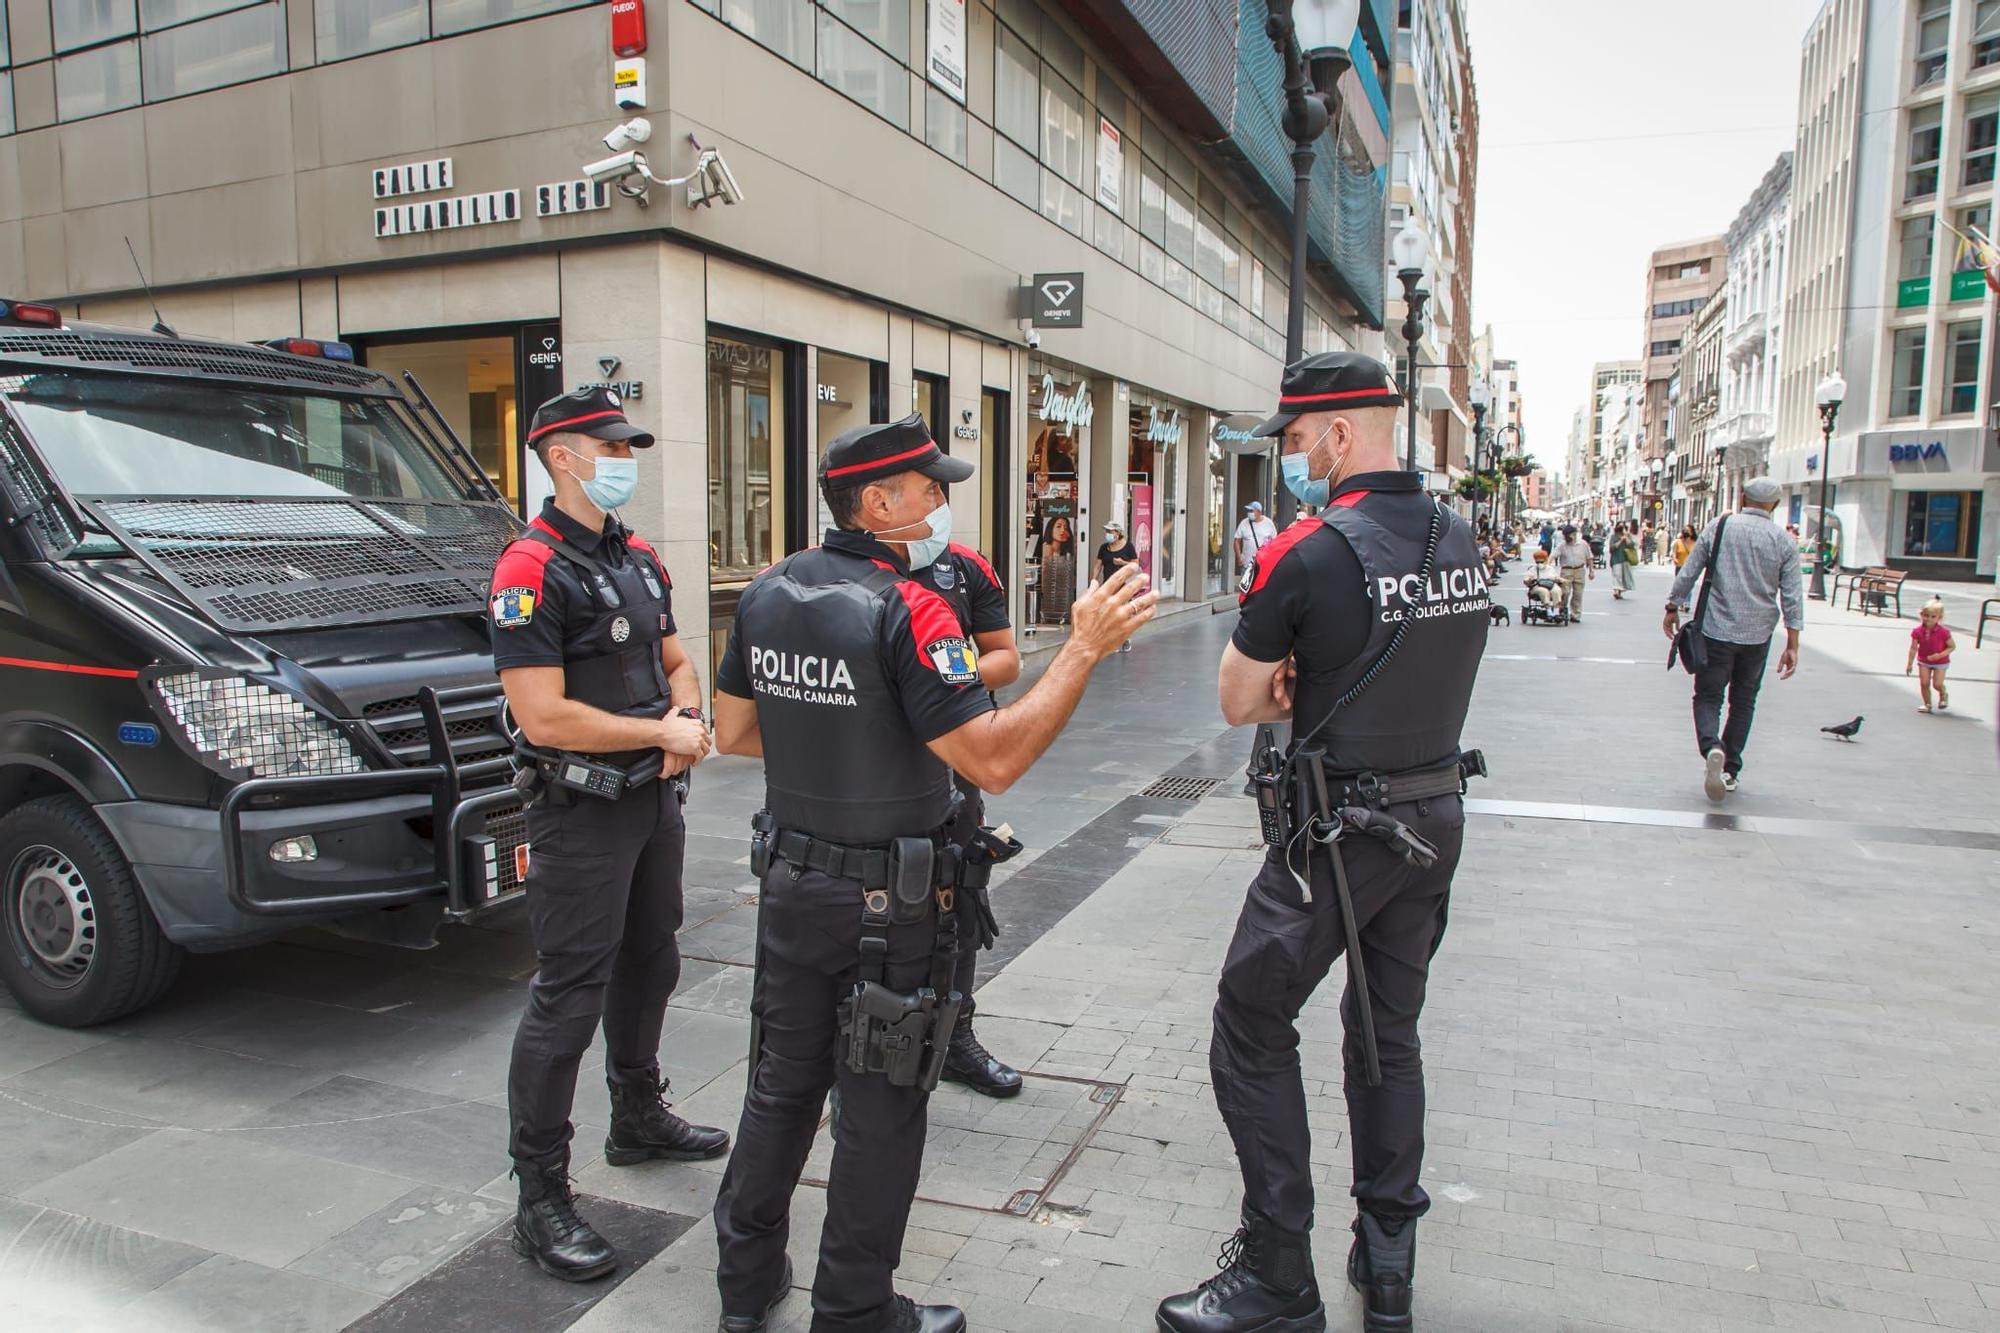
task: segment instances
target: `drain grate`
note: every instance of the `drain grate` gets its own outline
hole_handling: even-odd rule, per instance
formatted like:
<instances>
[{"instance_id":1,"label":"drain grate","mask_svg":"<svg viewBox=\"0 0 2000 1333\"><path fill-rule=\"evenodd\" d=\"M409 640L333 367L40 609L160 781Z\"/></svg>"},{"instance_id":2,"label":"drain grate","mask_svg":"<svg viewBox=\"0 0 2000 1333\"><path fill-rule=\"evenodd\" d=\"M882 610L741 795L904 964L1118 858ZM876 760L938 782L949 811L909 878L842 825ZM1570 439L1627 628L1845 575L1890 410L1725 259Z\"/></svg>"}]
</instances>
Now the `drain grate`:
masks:
<instances>
[{"instance_id":1,"label":"drain grate","mask_svg":"<svg viewBox=\"0 0 2000 1333\"><path fill-rule=\"evenodd\" d=\"M1170 776L1160 778L1140 793L1144 796L1175 801L1195 801L1205 796L1219 783L1220 779L1207 777L1183 777Z\"/></svg>"}]
</instances>

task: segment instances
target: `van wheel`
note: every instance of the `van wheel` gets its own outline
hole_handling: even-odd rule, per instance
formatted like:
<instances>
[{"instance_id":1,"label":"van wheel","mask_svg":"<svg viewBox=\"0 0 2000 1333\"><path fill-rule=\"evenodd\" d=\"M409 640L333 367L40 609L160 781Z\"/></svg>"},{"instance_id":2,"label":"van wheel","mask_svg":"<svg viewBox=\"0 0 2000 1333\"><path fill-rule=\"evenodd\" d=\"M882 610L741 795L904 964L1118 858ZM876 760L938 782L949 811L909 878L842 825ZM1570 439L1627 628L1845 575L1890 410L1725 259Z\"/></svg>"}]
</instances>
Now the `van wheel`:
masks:
<instances>
[{"instance_id":1,"label":"van wheel","mask_svg":"<svg viewBox=\"0 0 2000 1333\"><path fill-rule=\"evenodd\" d=\"M0 978L26 1011L45 1022L68 1027L84 1027L111 1021L151 1004L170 986L183 952L165 938L117 845L87 806L72 796L49 796L26 803L0 817Z\"/></svg>"}]
</instances>

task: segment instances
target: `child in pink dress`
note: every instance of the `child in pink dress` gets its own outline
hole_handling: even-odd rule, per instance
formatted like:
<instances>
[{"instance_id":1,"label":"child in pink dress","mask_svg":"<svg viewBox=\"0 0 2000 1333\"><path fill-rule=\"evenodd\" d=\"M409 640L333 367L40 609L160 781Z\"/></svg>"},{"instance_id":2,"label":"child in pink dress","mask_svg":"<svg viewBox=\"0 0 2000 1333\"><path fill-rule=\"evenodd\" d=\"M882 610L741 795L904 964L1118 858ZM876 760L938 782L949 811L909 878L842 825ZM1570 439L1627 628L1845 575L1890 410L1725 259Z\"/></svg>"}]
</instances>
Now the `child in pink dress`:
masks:
<instances>
[{"instance_id":1,"label":"child in pink dress","mask_svg":"<svg viewBox=\"0 0 2000 1333\"><path fill-rule=\"evenodd\" d=\"M1946 673L1956 642L1944 621L1945 607L1940 599L1934 598L1920 610L1920 623L1912 632L1906 668L1906 676L1914 670L1918 675L1921 700L1919 712L1932 713L1932 690L1936 690L1936 707L1939 712L1948 710L1949 698L1946 686Z\"/></svg>"}]
</instances>

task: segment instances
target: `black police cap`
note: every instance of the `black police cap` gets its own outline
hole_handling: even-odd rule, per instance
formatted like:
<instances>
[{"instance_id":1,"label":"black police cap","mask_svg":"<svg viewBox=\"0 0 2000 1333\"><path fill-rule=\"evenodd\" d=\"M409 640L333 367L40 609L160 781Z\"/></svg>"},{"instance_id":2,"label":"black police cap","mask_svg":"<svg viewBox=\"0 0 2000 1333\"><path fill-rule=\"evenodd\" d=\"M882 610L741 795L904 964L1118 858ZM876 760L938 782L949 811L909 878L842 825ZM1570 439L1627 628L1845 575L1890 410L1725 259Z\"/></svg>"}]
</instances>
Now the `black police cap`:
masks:
<instances>
[{"instance_id":1,"label":"black police cap","mask_svg":"<svg viewBox=\"0 0 2000 1333\"><path fill-rule=\"evenodd\" d=\"M1327 352L1304 358L1287 367L1282 380L1279 411L1250 432L1254 438L1279 435L1287 425L1301 415L1369 407L1400 407L1405 400L1387 366L1373 357L1351 352Z\"/></svg>"},{"instance_id":2,"label":"black police cap","mask_svg":"<svg viewBox=\"0 0 2000 1333\"><path fill-rule=\"evenodd\" d=\"M656 442L653 435L632 425L625 415L620 395L610 388L600 386L578 389L545 402L534 412L527 440L531 446L550 433L573 432L612 442L626 441L636 448L649 448Z\"/></svg>"},{"instance_id":3,"label":"black police cap","mask_svg":"<svg viewBox=\"0 0 2000 1333\"><path fill-rule=\"evenodd\" d=\"M857 486L913 470L942 483L962 482L974 475L973 464L947 455L938 447L922 417L914 413L897 422L862 425L839 434L827 447L821 474L822 484L836 489Z\"/></svg>"}]
</instances>

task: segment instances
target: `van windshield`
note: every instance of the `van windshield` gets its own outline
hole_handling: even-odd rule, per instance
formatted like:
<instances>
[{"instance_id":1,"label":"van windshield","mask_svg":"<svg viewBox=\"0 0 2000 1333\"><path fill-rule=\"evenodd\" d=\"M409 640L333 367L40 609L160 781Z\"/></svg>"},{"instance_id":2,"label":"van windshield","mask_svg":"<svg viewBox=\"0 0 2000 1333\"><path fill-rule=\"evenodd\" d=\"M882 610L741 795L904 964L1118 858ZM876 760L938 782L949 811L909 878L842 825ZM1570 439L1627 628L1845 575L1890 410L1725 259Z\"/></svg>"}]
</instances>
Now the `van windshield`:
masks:
<instances>
[{"instance_id":1,"label":"van windshield","mask_svg":"<svg viewBox=\"0 0 2000 1333\"><path fill-rule=\"evenodd\" d=\"M355 498L453 502L468 499L465 488L391 400L341 398L198 382L64 371L0 377L0 386L62 485L79 497L114 499L169 496L252 498Z\"/></svg>"}]
</instances>

